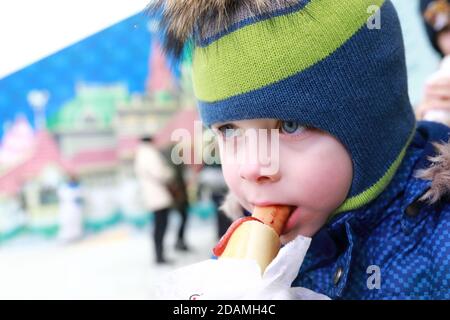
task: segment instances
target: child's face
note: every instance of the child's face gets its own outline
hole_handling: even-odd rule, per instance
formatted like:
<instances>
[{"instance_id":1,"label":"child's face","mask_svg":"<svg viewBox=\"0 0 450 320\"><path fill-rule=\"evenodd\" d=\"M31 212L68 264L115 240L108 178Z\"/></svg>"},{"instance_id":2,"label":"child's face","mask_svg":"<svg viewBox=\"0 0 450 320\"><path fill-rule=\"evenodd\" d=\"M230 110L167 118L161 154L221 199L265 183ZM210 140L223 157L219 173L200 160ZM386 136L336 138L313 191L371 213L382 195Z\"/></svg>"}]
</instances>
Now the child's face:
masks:
<instances>
[{"instance_id":1,"label":"child's face","mask_svg":"<svg viewBox=\"0 0 450 320\"><path fill-rule=\"evenodd\" d=\"M266 161L264 166L258 161L231 161L232 153L241 152L245 149L251 149L250 145L237 143L238 147L234 150L225 148L222 143L220 147L222 167L225 179L230 189L238 199L243 207L252 212L255 205L287 205L292 206L293 210L284 230L281 239L284 244L299 235L312 237L326 222L331 213L341 205L346 198L352 182L352 162L349 154L345 148L337 139L325 132L300 126L294 122L287 122L270 119L253 120L235 121L228 123L214 125L213 129L218 135L222 142L237 139L236 129L240 129L241 133L259 129L278 129L279 135L279 152L278 156L272 154L269 161L279 170L268 173L261 169L268 166ZM271 143L258 138L258 148L264 143Z\"/></svg>"}]
</instances>

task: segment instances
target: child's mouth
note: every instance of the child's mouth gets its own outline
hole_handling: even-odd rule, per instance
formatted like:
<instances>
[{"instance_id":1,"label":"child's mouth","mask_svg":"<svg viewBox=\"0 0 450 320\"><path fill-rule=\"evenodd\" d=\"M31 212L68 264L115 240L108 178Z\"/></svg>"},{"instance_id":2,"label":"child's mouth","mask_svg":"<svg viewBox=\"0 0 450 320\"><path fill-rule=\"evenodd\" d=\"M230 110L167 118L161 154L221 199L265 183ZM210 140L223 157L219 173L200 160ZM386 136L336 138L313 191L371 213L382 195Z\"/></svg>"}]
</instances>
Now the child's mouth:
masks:
<instances>
[{"instance_id":1,"label":"child's mouth","mask_svg":"<svg viewBox=\"0 0 450 320\"><path fill-rule=\"evenodd\" d=\"M288 220L287 220L282 232L281 231L281 235L287 234L291 231L297 226L301 216L300 215L300 208L295 206L289 206L290 208L290 212ZM287 205L268 203L270 202L261 202L257 203L252 203L252 208L251 212L253 212L255 206L263 207L268 206L287 206Z\"/></svg>"}]
</instances>

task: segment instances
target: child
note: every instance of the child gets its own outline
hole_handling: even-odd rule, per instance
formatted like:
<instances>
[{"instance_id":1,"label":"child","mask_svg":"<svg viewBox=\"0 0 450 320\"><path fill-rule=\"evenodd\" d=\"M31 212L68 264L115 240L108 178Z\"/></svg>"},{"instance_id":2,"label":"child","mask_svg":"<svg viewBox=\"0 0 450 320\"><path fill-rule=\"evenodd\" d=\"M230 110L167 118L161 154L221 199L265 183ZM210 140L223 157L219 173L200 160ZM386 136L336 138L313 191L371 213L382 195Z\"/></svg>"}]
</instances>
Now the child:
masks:
<instances>
[{"instance_id":1,"label":"child","mask_svg":"<svg viewBox=\"0 0 450 320\"><path fill-rule=\"evenodd\" d=\"M416 110L417 118L426 120L440 122L450 126L450 105L449 101L450 93L450 0L421 0L420 5L425 24L426 30L432 45L439 55L443 57L439 70L429 77L426 83L423 101Z\"/></svg>"},{"instance_id":2,"label":"child","mask_svg":"<svg viewBox=\"0 0 450 320\"><path fill-rule=\"evenodd\" d=\"M313 238L311 246L292 286L301 286L326 295L333 299L450 299L450 206L448 197L450 181L450 159L449 128L442 125L424 122L417 124L409 101L401 30L395 10L390 1L332 0L207 0L201 1L159 0L150 7L152 13L162 9L162 25L165 35L167 52L179 57L189 39L193 39L193 82L203 122L217 132L222 142L238 141L237 149L220 149L224 176L232 194L247 211L252 211L255 205L288 204L293 210L283 234L284 244L299 234ZM242 142L243 133L257 129L276 129L279 133L279 155L271 155L279 170L267 173L259 161L234 162L229 160L249 146Z\"/></svg>"}]
</instances>

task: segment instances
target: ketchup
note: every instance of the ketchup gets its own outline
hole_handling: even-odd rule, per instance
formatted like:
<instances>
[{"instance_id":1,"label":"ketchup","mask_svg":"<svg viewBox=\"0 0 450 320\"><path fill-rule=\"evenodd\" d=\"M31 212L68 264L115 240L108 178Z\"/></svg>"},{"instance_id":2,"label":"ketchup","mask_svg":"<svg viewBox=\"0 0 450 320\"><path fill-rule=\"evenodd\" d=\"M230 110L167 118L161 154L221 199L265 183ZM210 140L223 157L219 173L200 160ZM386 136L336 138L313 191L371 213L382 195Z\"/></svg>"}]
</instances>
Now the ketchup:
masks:
<instances>
[{"instance_id":1,"label":"ketchup","mask_svg":"<svg viewBox=\"0 0 450 320\"><path fill-rule=\"evenodd\" d=\"M214 255L218 257L221 256L227 245L231 236L236 229L243 223L249 221L257 221L263 223L261 220L254 217L248 216L250 217L244 217L239 219L232 223L232 224L228 229L226 233L222 236L218 243L214 248L213 251Z\"/></svg>"}]
</instances>

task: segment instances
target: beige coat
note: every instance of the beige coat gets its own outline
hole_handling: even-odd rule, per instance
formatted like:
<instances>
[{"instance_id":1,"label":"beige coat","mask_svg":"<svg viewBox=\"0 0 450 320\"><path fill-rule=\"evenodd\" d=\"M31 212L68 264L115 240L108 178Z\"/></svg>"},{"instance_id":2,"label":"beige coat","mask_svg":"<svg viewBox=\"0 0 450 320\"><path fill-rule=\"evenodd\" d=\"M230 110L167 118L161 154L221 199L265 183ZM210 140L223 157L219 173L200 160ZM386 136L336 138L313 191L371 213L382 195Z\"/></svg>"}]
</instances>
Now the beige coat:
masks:
<instances>
[{"instance_id":1,"label":"beige coat","mask_svg":"<svg viewBox=\"0 0 450 320\"><path fill-rule=\"evenodd\" d=\"M163 157L157 149L150 144L141 144L137 150L135 162L135 172L139 182L142 199L146 210L153 211L171 207L173 203L173 199L165 185L172 179L174 174L172 169L168 165Z\"/></svg>"}]
</instances>

